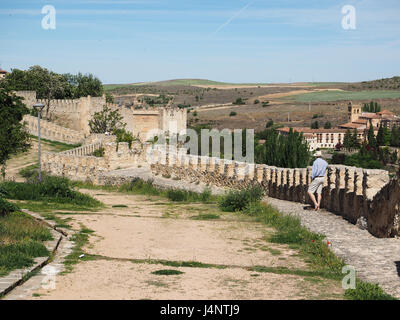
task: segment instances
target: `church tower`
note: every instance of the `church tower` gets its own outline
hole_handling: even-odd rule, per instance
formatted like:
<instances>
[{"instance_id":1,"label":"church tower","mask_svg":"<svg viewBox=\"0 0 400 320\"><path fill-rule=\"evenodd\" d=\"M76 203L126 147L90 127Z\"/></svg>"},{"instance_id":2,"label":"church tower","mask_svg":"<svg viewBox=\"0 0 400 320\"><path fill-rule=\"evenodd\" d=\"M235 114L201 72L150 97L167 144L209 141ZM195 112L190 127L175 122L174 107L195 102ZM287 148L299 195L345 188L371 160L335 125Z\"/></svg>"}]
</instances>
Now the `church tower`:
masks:
<instances>
[{"instance_id":1,"label":"church tower","mask_svg":"<svg viewBox=\"0 0 400 320\"><path fill-rule=\"evenodd\" d=\"M348 107L348 120L349 122L353 122L358 120L361 114L362 109L361 106L362 105L353 105L352 102L349 102Z\"/></svg>"}]
</instances>

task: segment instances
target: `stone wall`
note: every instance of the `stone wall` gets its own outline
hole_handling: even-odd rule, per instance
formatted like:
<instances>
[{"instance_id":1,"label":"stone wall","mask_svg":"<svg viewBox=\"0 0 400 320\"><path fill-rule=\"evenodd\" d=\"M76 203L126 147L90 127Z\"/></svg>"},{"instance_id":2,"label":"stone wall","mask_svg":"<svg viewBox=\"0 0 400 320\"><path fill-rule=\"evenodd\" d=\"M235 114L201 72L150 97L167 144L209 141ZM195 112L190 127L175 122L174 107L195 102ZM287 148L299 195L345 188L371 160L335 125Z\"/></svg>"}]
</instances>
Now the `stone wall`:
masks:
<instances>
[{"instance_id":1,"label":"stone wall","mask_svg":"<svg viewBox=\"0 0 400 320\"><path fill-rule=\"evenodd\" d=\"M122 121L126 124L126 130L132 133L135 137L139 137L143 141L147 139L147 133L151 130L159 130L163 132L173 131L174 132L186 132L187 118L187 113L186 109L173 108L169 107L163 108L152 108L136 110L130 107L125 107L114 104L106 103L105 96L101 97L93 97L89 96L76 99L51 100L48 117L54 123L60 126L81 132L86 137L90 135L90 131L89 122L92 118L94 113L102 111L104 106L107 106L113 110L118 110L123 117ZM28 108L32 108L35 103L41 103L47 106L47 100L41 99L36 99L36 93L32 91L18 91L17 95L23 97Z\"/></svg>"},{"instance_id":2,"label":"stone wall","mask_svg":"<svg viewBox=\"0 0 400 320\"><path fill-rule=\"evenodd\" d=\"M307 193L308 186L311 181L311 174L312 168L296 169L279 168L265 165L243 163L216 158L187 155L185 148L167 152L161 148L150 151L151 169L154 174L194 182L198 181L219 187L242 188L252 185L259 185L263 187L267 196L280 199L305 203L311 203ZM399 180L390 180L388 172L383 170L370 170L336 165L329 166L323 190L323 198L322 207L343 217L354 224L366 221L369 232L375 236L382 237L400 236L399 215L400 194L399 187Z\"/></svg>"},{"instance_id":3,"label":"stone wall","mask_svg":"<svg viewBox=\"0 0 400 320\"><path fill-rule=\"evenodd\" d=\"M45 152L42 156L42 166L43 170L53 175L67 177L73 180L84 181L90 181L96 184L98 177L101 173L117 169L121 169L129 167L138 166L144 164L145 158L144 147L139 143L133 143L131 147L125 142L120 143L101 141L59 153L53 153ZM104 157L99 157L91 156L92 153L102 147L104 148Z\"/></svg>"},{"instance_id":4,"label":"stone wall","mask_svg":"<svg viewBox=\"0 0 400 320\"><path fill-rule=\"evenodd\" d=\"M41 119L40 123L41 129L41 137L45 139L66 143L71 144L78 144L82 143L85 137L83 133L67 128L63 127L51 122ZM30 115L25 115L23 119L26 123L29 133L36 136L38 135L38 118Z\"/></svg>"}]
</instances>

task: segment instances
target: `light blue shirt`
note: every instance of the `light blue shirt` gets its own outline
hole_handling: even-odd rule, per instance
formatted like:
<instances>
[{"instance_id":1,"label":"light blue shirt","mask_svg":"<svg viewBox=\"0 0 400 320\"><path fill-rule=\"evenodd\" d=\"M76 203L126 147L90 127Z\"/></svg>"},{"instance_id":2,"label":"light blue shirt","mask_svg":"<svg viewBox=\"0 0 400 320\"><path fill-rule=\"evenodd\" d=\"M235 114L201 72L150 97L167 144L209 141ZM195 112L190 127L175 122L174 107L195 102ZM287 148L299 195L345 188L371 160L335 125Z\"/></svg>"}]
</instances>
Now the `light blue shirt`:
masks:
<instances>
[{"instance_id":1,"label":"light blue shirt","mask_svg":"<svg viewBox=\"0 0 400 320\"><path fill-rule=\"evenodd\" d=\"M324 160L321 158L317 158L314 162L313 164L311 177L312 181L315 177L325 176L326 170L328 166L328 163Z\"/></svg>"}]
</instances>

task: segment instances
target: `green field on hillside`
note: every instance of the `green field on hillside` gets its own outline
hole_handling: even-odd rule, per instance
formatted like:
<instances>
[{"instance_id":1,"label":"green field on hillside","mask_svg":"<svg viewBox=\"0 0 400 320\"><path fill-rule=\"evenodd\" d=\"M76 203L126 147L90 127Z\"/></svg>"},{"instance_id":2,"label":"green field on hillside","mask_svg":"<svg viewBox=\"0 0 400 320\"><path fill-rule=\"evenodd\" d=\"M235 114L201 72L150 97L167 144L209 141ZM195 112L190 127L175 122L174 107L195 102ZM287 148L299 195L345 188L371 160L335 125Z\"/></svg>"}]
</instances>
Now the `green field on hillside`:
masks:
<instances>
[{"instance_id":1,"label":"green field on hillside","mask_svg":"<svg viewBox=\"0 0 400 320\"><path fill-rule=\"evenodd\" d=\"M353 100L353 101L362 100L390 99L400 98L400 91L376 90L369 91L361 91L357 92L349 91L324 91L314 92L296 95L285 97L281 99L287 100L306 103L307 102L328 102L332 101Z\"/></svg>"}]
</instances>

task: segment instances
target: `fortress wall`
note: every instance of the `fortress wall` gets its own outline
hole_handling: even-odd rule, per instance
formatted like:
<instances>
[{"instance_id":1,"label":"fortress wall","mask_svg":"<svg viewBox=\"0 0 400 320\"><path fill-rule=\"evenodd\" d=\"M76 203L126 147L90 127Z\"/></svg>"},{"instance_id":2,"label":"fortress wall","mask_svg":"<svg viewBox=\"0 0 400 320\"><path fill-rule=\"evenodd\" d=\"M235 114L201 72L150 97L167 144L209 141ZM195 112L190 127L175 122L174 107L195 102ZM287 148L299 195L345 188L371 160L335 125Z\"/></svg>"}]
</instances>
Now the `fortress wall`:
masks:
<instances>
[{"instance_id":1,"label":"fortress wall","mask_svg":"<svg viewBox=\"0 0 400 320\"><path fill-rule=\"evenodd\" d=\"M35 104L37 100L36 97L36 92L34 91L17 91L14 93L18 96L23 98L23 102L28 108L32 108L34 104Z\"/></svg>"},{"instance_id":2,"label":"fortress wall","mask_svg":"<svg viewBox=\"0 0 400 320\"><path fill-rule=\"evenodd\" d=\"M240 189L253 185L261 185L267 196L284 200L311 204L307 192L311 179L312 167L291 169L287 168L280 168L259 164L251 164L209 157L193 156L178 151L174 152L160 148L150 150L151 160L151 169L154 174L195 182L199 181L221 187ZM383 170L363 169L338 165L331 165L328 169L323 190L323 198L322 207L343 217L352 223L357 223L363 216L367 221L367 227L370 233L378 237L388 237L400 234L400 208L400 193L399 180L390 180L388 172Z\"/></svg>"},{"instance_id":3,"label":"fortress wall","mask_svg":"<svg viewBox=\"0 0 400 320\"><path fill-rule=\"evenodd\" d=\"M45 139L66 143L71 144L78 144L83 142L84 138L83 133L73 130L68 128L62 127L52 122L41 119L40 123L41 127L41 137ZM26 114L22 120L26 122L29 133L36 136L38 135L38 122L37 118Z\"/></svg>"},{"instance_id":4,"label":"fortress wall","mask_svg":"<svg viewBox=\"0 0 400 320\"><path fill-rule=\"evenodd\" d=\"M54 153L44 152L42 156L42 166L43 170L53 175L60 176L64 176L73 180L84 181L90 181L97 184L98 176L102 173L119 168L123 168L137 166L144 164L145 155L143 151L144 149L140 143L134 143L130 149L128 143L123 142L118 144L114 142L101 141L59 153ZM92 153L102 147L104 148L104 157L99 157L91 156Z\"/></svg>"}]
</instances>

